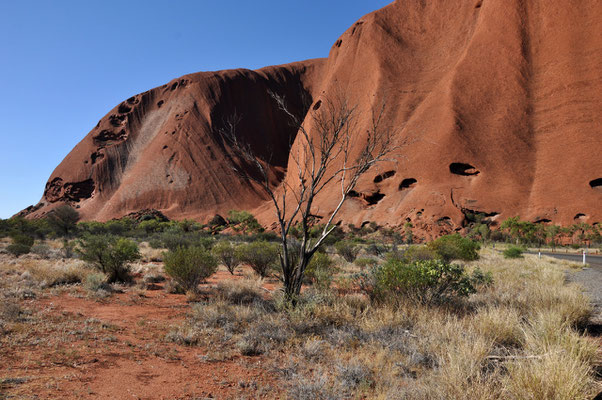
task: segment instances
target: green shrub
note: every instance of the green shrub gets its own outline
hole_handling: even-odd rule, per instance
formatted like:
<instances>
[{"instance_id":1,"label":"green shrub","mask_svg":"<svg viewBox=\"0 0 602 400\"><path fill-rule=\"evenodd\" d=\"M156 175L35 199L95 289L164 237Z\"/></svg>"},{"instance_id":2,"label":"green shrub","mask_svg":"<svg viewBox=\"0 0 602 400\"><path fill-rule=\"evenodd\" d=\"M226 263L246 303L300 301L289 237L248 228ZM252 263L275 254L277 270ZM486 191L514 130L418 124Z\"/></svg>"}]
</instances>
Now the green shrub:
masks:
<instances>
[{"instance_id":1,"label":"green shrub","mask_svg":"<svg viewBox=\"0 0 602 400\"><path fill-rule=\"evenodd\" d=\"M401 256L401 259L405 262L409 263L417 261L422 261L439 259L443 258L438 252L431 248L426 246L412 245L405 250Z\"/></svg>"},{"instance_id":2,"label":"green shrub","mask_svg":"<svg viewBox=\"0 0 602 400\"><path fill-rule=\"evenodd\" d=\"M174 251L170 251L164 255L164 270L175 282L187 291L196 291L198 285L217 271L217 260L204 247L187 247L189 248L180 247Z\"/></svg>"},{"instance_id":3,"label":"green shrub","mask_svg":"<svg viewBox=\"0 0 602 400\"><path fill-rule=\"evenodd\" d=\"M156 237L152 237L154 238L149 239L148 243L151 248L156 249L160 249L164 248L164 246L163 242L160 238Z\"/></svg>"},{"instance_id":4,"label":"green shrub","mask_svg":"<svg viewBox=\"0 0 602 400\"><path fill-rule=\"evenodd\" d=\"M254 216L250 213L246 211L230 210L228 213L228 222L232 227L235 231L252 232L259 232L263 231L263 229Z\"/></svg>"},{"instance_id":5,"label":"green shrub","mask_svg":"<svg viewBox=\"0 0 602 400\"><path fill-rule=\"evenodd\" d=\"M131 234L132 229L134 229L135 225L135 221L129 218L121 218L123 219L107 221L104 225L107 232L112 235L123 236L127 234Z\"/></svg>"},{"instance_id":6,"label":"green shrub","mask_svg":"<svg viewBox=\"0 0 602 400\"><path fill-rule=\"evenodd\" d=\"M329 288L332 282L334 274L336 271L333 265L333 261L326 253L317 252L312 257L305 271L305 277L320 289L325 290Z\"/></svg>"},{"instance_id":7,"label":"green shrub","mask_svg":"<svg viewBox=\"0 0 602 400\"><path fill-rule=\"evenodd\" d=\"M344 239L345 233L340 227L336 226L326 238L323 242L324 245L329 246L334 245L336 242ZM310 227L308 232L310 238L316 238L320 237L322 233L324 228L324 224L317 224ZM289 231L291 236L297 239L301 239L303 235L302 228L300 224L294 224Z\"/></svg>"},{"instance_id":8,"label":"green shrub","mask_svg":"<svg viewBox=\"0 0 602 400\"><path fill-rule=\"evenodd\" d=\"M157 219L153 218L154 219L148 219L139 223L138 226L138 230L142 233L148 235L150 235L155 232L160 232L162 227L161 223L162 222Z\"/></svg>"},{"instance_id":9,"label":"green shrub","mask_svg":"<svg viewBox=\"0 0 602 400\"><path fill-rule=\"evenodd\" d=\"M348 262L354 262L358 255L361 248L356 244L350 241L340 241L335 244L335 248L338 254L342 257Z\"/></svg>"},{"instance_id":10,"label":"green shrub","mask_svg":"<svg viewBox=\"0 0 602 400\"><path fill-rule=\"evenodd\" d=\"M135 221L129 218L122 218L122 219L103 222L92 221L88 222L79 222L77 225L78 230L84 234L99 235L104 235L108 234L118 236L132 236L132 232L136 225Z\"/></svg>"},{"instance_id":11,"label":"green shrub","mask_svg":"<svg viewBox=\"0 0 602 400\"><path fill-rule=\"evenodd\" d=\"M15 234L21 234L35 238L44 239L47 234L51 232L46 219L28 220L22 217L14 217L7 220L3 220L2 226L0 229L0 237L8 236L12 236Z\"/></svg>"},{"instance_id":12,"label":"green shrub","mask_svg":"<svg viewBox=\"0 0 602 400\"><path fill-rule=\"evenodd\" d=\"M476 287L482 286L483 287L487 287L491 286L494 282L492 273L490 271L484 272L478 267L473 270L473 271L470 277L472 284Z\"/></svg>"},{"instance_id":13,"label":"green shrub","mask_svg":"<svg viewBox=\"0 0 602 400\"><path fill-rule=\"evenodd\" d=\"M240 260L250 265L255 272L262 277L266 277L271 269L275 268L279 252L279 246L275 243L260 241L244 244L237 247L237 255Z\"/></svg>"},{"instance_id":14,"label":"green shrub","mask_svg":"<svg viewBox=\"0 0 602 400\"><path fill-rule=\"evenodd\" d=\"M480 250L480 244L468 238L465 238L458 234L452 234L443 236L428 244L427 247L440 255L442 259L448 262L452 260L457 260L472 261L478 259L479 257L478 251Z\"/></svg>"},{"instance_id":15,"label":"green shrub","mask_svg":"<svg viewBox=\"0 0 602 400\"><path fill-rule=\"evenodd\" d=\"M18 243L14 243L7 246L6 250L11 254L16 257L29 253L31 249L31 246L29 246L22 244Z\"/></svg>"},{"instance_id":16,"label":"green shrub","mask_svg":"<svg viewBox=\"0 0 602 400\"><path fill-rule=\"evenodd\" d=\"M107 275L109 283L118 282L127 282L131 280L128 263L136 260L140 258L140 254L136 243L128 239L105 235L94 236L88 235L78 241L78 247L76 250L82 259L90 263L97 269Z\"/></svg>"},{"instance_id":17,"label":"green shrub","mask_svg":"<svg viewBox=\"0 0 602 400\"><path fill-rule=\"evenodd\" d=\"M194 237L186 235L175 233L169 232L165 232L160 235L160 240L162 243L162 247L167 249L170 251L174 251L181 247L190 247L194 245L198 245L198 237Z\"/></svg>"},{"instance_id":18,"label":"green shrub","mask_svg":"<svg viewBox=\"0 0 602 400\"><path fill-rule=\"evenodd\" d=\"M248 235L245 237L245 241L250 241L248 242L257 241L266 241L271 242L278 241L280 240L280 236L278 236L275 232L267 231L269 232L262 231L264 232L258 232Z\"/></svg>"},{"instance_id":19,"label":"green shrub","mask_svg":"<svg viewBox=\"0 0 602 400\"><path fill-rule=\"evenodd\" d=\"M429 260L407 263L397 260L390 260L383 265L375 268L368 273L358 274L354 279L356 284L374 300L379 301L394 301L404 299L426 303L438 303L455 298L468 296L476 291L463 266L446 262L442 260Z\"/></svg>"},{"instance_id":20,"label":"green shrub","mask_svg":"<svg viewBox=\"0 0 602 400\"><path fill-rule=\"evenodd\" d=\"M59 236L65 237L68 236L76 230L78 221L80 217L79 213L71 207L67 205L63 205L56 208L48 214L47 219L49 227Z\"/></svg>"},{"instance_id":21,"label":"green shrub","mask_svg":"<svg viewBox=\"0 0 602 400\"><path fill-rule=\"evenodd\" d=\"M18 244L27 246L31 247L34 243L34 238L31 236L26 234L18 233L12 233L11 237L13 244Z\"/></svg>"},{"instance_id":22,"label":"green shrub","mask_svg":"<svg viewBox=\"0 0 602 400\"><path fill-rule=\"evenodd\" d=\"M504 258L510 259L521 258L523 257L524 248L523 247L511 245L504 250L503 253Z\"/></svg>"},{"instance_id":23,"label":"green shrub","mask_svg":"<svg viewBox=\"0 0 602 400\"><path fill-rule=\"evenodd\" d=\"M236 269L240 263L236 249L229 241L219 241L213 246L212 251L215 257L227 268L229 272L233 275Z\"/></svg>"},{"instance_id":24,"label":"green shrub","mask_svg":"<svg viewBox=\"0 0 602 400\"><path fill-rule=\"evenodd\" d=\"M197 241L198 245L205 248L207 250L211 250L214 245L215 245L216 241L211 237L205 236L201 236Z\"/></svg>"},{"instance_id":25,"label":"green shrub","mask_svg":"<svg viewBox=\"0 0 602 400\"><path fill-rule=\"evenodd\" d=\"M6 250L11 254L17 257L21 255L29 253L34 243L34 238L31 236L17 232L13 232L15 233L11 234L12 244L7 246Z\"/></svg>"}]
</instances>

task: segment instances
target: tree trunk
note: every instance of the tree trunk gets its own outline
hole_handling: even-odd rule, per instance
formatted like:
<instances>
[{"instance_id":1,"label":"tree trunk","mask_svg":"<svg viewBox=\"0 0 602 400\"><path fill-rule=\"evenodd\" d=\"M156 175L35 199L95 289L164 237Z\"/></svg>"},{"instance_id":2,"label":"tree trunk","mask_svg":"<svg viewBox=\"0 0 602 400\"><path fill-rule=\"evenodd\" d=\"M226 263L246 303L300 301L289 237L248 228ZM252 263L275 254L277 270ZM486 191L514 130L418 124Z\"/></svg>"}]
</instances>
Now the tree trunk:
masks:
<instances>
[{"instance_id":1,"label":"tree trunk","mask_svg":"<svg viewBox=\"0 0 602 400\"><path fill-rule=\"evenodd\" d=\"M294 307L297 305L300 294L301 288L302 288L304 272L309 262L308 256L305 252L299 259L297 267L290 269L290 276L284 276L284 285L285 299L288 304Z\"/></svg>"}]
</instances>

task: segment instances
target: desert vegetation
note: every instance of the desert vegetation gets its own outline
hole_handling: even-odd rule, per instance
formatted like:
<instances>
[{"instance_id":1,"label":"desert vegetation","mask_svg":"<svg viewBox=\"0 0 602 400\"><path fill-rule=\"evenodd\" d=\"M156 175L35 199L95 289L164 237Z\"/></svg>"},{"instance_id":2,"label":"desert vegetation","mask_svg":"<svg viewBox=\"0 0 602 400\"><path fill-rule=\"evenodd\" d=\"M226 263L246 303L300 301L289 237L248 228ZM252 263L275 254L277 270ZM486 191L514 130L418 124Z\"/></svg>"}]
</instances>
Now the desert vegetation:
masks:
<instances>
[{"instance_id":1,"label":"desert vegetation","mask_svg":"<svg viewBox=\"0 0 602 400\"><path fill-rule=\"evenodd\" d=\"M161 362L168 374L170 360L187 360L187 374L222 368L224 384L215 384L213 391L237 398L337 399L351 398L432 399L591 399L601 387L597 371L599 344L587 332L592 306L580 288L564 279L571 270L570 264L523 253L524 240L503 232L508 245L491 247L491 238L480 241L454 234L423 244L406 244L405 227L396 233L373 224L361 228L335 229L332 236L316 251L304 271L302 289L294 305L287 299L283 287L280 238L262 230L252 216L230 213L228 217L205 225L189 221L162 221L156 218L76 223L64 230L57 221L12 219L1 221L0 280L0 328L3 359L7 360L0 370L1 387L7 394L52 393L48 378L56 380L80 360L109 360L117 366L134 357L140 366ZM95 362L81 373L91 378L107 367ZM62 380L64 387L82 387L76 375ZM298 239L291 235L289 258L297 255ZM49 307L50 303L71 307L72 314ZM28 356L26 364L15 359L17 348ZM14 253L10 247L20 243L30 249ZM315 236L324 228L317 225L307 230ZM96 308L116 311L85 315ZM39 367L54 372L36 375ZM137 309L135 320L127 315Z\"/></svg>"}]
</instances>

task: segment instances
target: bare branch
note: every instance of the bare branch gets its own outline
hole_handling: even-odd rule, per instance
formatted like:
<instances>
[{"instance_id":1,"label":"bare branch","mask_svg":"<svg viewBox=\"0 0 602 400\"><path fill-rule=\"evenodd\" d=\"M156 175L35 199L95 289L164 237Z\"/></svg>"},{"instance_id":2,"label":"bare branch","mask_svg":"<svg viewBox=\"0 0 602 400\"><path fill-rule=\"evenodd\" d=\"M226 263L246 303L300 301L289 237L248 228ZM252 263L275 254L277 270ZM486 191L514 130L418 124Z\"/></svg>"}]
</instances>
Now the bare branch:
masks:
<instances>
[{"instance_id":1,"label":"bare branch","mask_svg":"<svg viewBox=\"0 0 602 400\"><path fill-rule=\"evenodd\" d=\"M304 272L312 256L336 227L333 222L361 176L377 163L387 160L386 156L399 147L394 145L395 131L383 125L386 106L384 102L378 109L372 111L369 128L364 135L360 134L357 121L358 108L349 104L346 96L324 97L306 114L309 106L303 108L303 115L296 115L287 104L283 96L270 92L277 109L286 115L297 132L294 142L289 143L289 172L278 190L273 189L269 179L271 167L269 160L260 160L249 145L238 138L236 130L241 118L236 113L225 121L218 133L230 147L234 155L253 169L234 167L244 179L256 182L268 195L275 208L279 226L282 248L280 259L286 295L292 301L299 293ZM340 186L340 198L334 210L326 214L324 226L316 239L310 238L310 228L315 222L314 203L318 194L328 186L337 181ZM289 238L290 231L296 222L300 223L301 239L298 257L290 257ZM292 198L292 205L287 204Z\"/></svg>"}]
</instances>

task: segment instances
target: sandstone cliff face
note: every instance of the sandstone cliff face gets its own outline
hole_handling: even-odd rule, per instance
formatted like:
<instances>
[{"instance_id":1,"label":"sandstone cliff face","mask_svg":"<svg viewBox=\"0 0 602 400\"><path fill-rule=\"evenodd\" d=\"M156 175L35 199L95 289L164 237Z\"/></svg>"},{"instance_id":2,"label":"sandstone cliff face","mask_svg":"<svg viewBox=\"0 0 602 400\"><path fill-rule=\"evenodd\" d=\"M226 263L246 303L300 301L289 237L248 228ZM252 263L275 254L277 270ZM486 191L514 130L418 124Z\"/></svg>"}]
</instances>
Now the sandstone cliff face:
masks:
<instances>
[{"instance_id":1,"label":"sandstone cliff face","mask_svg":"<svg viewBox=\"0 0 602 400\"><path fill-rule=\"evenodd\" d=\"M41 216L59 204L68 203L77 208L85 219L105 220L118 217L142 209L158 209L171 218L200 218L234 208L253 208L265 200L262 190L242 180L231 169L241 161L233 158L217 132L236 111L240 118L237 128L242 140L254 147L260 157L272 161L275 186L282 179L287 162L289 148L296 134L286 116L275 112L269 91L285 96L295 111L300 113L303 95L311 98L312 78L318 71L323 60L311 60L278 67L269 67L257 71L236 70L186 75L164 85L128 99L109 112L87 136L79 143L53 172L46 186L43 199L30 213L31 217Z\"/></svg>"},{"instance_id":2,"label":"sandstone cliff face","mask_svg":"<svg viewBox=\"0 0 602 400\"><path fill-rule=\"evenodd\" d=\"M364 133L370 121L370 110L386 101L386 123L396 128L399 147L392 159L362 177L356 196L346 203L340 219L358 225L366 221L399 226L409 220L428 236L462 228L467 212L483 212L495 221L517 215L529 220L568 224L578 221L602 222L602 7L598 0L554 0L397 1L359 20L335 42L328 58L253 71L240 70L188 75L125 101L109 113L51 174L41 203L28 212L37 217L63 201L78 206L85 218L102 220L120 216L142 208L156 208L172 218L205 218L232 208L243 208L259 213L263 222L269 222L270 210L261 191L231 173L230 164L236 162L213 131L234 109L242 117L240 134L259 149L273 149L274 159L274 187L287 176L288 142L295 134L267 96L268 89L284 94L298 112L303 94L316 101L340 91L359 108L358 131ZM319 198L320 214L330 211L338 199L334 185Z\"/></svg>"}]
</instances>

